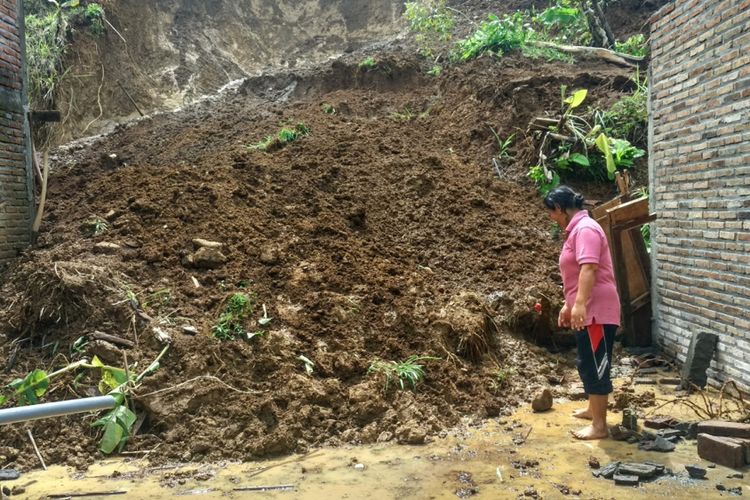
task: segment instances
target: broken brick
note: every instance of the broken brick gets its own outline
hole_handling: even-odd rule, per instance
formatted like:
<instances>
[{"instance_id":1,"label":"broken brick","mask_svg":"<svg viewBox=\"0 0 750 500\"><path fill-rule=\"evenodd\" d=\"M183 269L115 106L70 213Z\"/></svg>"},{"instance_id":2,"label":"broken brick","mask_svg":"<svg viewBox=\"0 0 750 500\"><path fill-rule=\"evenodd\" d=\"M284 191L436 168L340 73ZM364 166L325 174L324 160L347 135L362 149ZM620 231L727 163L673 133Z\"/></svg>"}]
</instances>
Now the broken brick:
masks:
<instances>
[{"instance_id":1,"label":"broken brick","mask_svg":"<svg viewBox=\"0 0 750 500\"><path fill-rule=\"evenodd\" d=\"M638 486L639 482L639 477L632 475L627 475L615 474L613 478L616 485L629 486Z\"/></svg>"},{"instance_id":2,"label":"broken brick","mask_svg":"<svg viewBox=\"0 0 750 500\"><path fill-rule=\"evenodd\" d=\"M649 428L656 429L663 429L672 427L678 423L674 418L667 416L654 416L656 417L647 418L644 422L644 426Z\"/></svg>"},{"instance_id":3,"label":"broken brick","mask_svg":"<svg viewBox=\"0 0 750 500\"><path fill-rule=\"evenodd\" d=\"M745 449L742 444L729 438L718 436L714 436L703 433L698 433L698 455L704 459L718 464L737 469L743 467L745 463Z\"/></svg>"}]
</instances>

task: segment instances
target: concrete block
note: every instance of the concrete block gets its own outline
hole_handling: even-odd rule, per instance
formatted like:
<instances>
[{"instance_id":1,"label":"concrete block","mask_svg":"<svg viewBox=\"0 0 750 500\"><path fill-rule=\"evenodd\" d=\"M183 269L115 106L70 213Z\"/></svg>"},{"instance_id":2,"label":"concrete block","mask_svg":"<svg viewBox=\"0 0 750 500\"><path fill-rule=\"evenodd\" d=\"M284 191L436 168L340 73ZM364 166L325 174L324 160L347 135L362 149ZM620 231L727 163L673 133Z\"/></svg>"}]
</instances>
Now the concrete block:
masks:
<instances>
[{"instance_id":1,"label":"concrete block","mask_svg":"<svg viewBox=\"0 0 750 500\"><path fill-rule=\"evenodd\" d=\"M717 436L732 437L750 439L750 424L747 424L714 420L707 421L698 423L698 433L702 433Z\"/></svg>"},{"instance_id":2,"label":"concrete block","mask_svg":"<svg viewBox=\"0 0 750 500\"><path fill-rule=\"evenodd\" d=\"M700 433L698 435L698 453L700 457L711 462L733 468L737 469L743 467L745 463L745 450L742 444L735 441L729 438Z\"/></svg>"},{"instance_id":3,"label":"concrete block","mask_svg":"<svg viewBox=\"0 0 750 500\"><path fill-rule=\"evenodd\" d=\"M718 336L707 332L699 332L693 335L688 351L687 357L682 369L681 376L684 381L683 388L690 388L689 382L701 388L706 387L707 379L706 371L709 367L718 343Z\"/></svg>"},{"instance_id":4,"label":"concrete block","mask_svg":"<svg viewBox=\"0 0 750 500\"><path fill-rule=\"evenodd\" d=\"M631 475L627 475L615 474L613 478L616 485L629 486L638 486L639 482L639 477Z\"/></svg>"}]
</instances>

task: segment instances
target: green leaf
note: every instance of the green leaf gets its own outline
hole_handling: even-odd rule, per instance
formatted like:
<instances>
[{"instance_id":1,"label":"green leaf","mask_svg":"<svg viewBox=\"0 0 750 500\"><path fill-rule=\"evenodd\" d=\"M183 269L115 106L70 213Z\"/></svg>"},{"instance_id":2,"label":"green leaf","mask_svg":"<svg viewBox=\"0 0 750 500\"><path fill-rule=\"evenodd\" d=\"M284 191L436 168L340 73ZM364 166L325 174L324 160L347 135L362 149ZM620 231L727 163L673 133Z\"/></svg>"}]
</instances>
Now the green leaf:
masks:
<instances>
[{"instance_id":1,"label":"green leaf","mask_svg":"<svg viewBox=\"0 0 750 500\"><path fill-rule=\"evenodd\" d=\"M127 375L124 369L109 367L102 370L102 377L99 383L99 392L104 394L119 387L127 382Z\"/></svg>"},{"instance_id":2,"label":"green leaf","mask_svg":"<svg viewBox=\"0 0 750 500\"><path fill-rule=\"evenodd\" d=\"M572 153L569 157L569 161L577 164L581 166L590 167L590 163L587 156L580 153Z\"/></svg>"},{"instance_id":3,"label":"green leaf","mask_svg":"<svg viewBox=\"0 0 750 500\"><path fill-rule=\"evenodd\" d=\"M75 8L79 6L80 2L80 0L69 0L63 3L62 2L61 8Z\"/></svg>"},{"instance_id":4,"label":"green leaf","mask_svg":"<svg viewBox=\"0 0 750 500\"><path fill-rule=\"evenodd\" d=\"M605 157L607 170L610 180L614 179L614 174L616 167L610 148L609 141L606 135L602 132L595 141L597 148L603 153Z\"/></svg>"},{"instance_id":5,"label":"green leaf","mask_svg":"<svg viewBox=\"0 0 750 500\"><path fill-rule=\"evenodd\" d=\"M95 355L92 360L91 363L93 366L98 367L100 368L105 366L103 362Z\"/></svg>"},{"instance_id":6,"label":"green leaf","mask_svg":"<svg viewBox=\"0 0 750 500\"><path fill-rule=\"evenodd\" d=\"M574 109L578 107L582 104L585 99L587 95L587 89L580 89L567 98L566 98L564 102L569 105L570 110Z\"/></svg>"},{"instance_id":7,"label":"green leaf","mask_svg":"<svg viewBox=\"0 0 750 500\"><path fill-rule=\"evenodd\" d=\"M49 380L45 371L36 369L31 372L23 379L17 379L10 383L9 387L15 390L16 397L18 401L19 405L36 404L40 401L37 399L45 394L49 386Z\"/></svg>"},{"instance_id":8,"label":"green leaf","mask_svg":"<svg viewBox=\"0 0 750 500\"><path fill-rule=\"evenodd\" d=\"M121 404L103 416L103 417L91 424L93 427L100 426L104 427L104 433L100 442L99 448L104 454L109 454L116 450L120 451L126 443L136 419L136 415L125 405Z\"/></svg>"},{"instance_id":9,"label":"green leaf","mask_svg":"<svg viewBox=\"0 0 750 500\"><path fill-rule=\"evenodd\" d=\"M575 8L557 7L547 8L539 17L539 20L547 24L555 24L553 23L567 24L575 22L579 14L579 10Z\"/></svg>"},{"instance_id":10,"label":"green leaf","mask_svg":"<svg viewBox=\"0 0 750 500\"><path fill-rule=\"evenodd\" d=\"M0 406L2 406L7 401L7 397L3 395L0 395Z\"/></svg>"}]
</instances>

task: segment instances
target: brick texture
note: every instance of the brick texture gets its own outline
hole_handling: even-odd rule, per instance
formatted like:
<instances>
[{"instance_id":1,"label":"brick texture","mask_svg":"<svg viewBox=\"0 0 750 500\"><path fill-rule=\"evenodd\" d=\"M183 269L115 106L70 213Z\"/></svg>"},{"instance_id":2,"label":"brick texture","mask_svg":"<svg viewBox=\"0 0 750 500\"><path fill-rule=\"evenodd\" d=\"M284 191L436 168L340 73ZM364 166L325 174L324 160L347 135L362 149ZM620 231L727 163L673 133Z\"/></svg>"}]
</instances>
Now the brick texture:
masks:
<instances>
[{"instance_id":1,"label":"brick texture","mask_svg":"<svg viewBox=\"0 0 750 500\"><path fill-rule=\"evenodd\" d=\"M652 207L659 217L653 228L653 256L655 336L666 352L684 361L693 332L702 331L719 334L718 353L709 370L710 380L716 384L731 378L750 391L750 0L677 0L654 14L651 27L650 114L650 168Z\"/></svg>"},{"instance_id":2,"label":"brick texture","mask_svg":"<svg viewBox=\"0 0 750 500\"><path fill-rule=\"evenodd\" d=\"M24 73L22 69L23 51L23 28L21 6L21 0L0 0L0 264L14 258L20 250L29 243L31 216L32 211L31 192L29 180L28 127L25 117Z\"/></svg>"}]
</instances>

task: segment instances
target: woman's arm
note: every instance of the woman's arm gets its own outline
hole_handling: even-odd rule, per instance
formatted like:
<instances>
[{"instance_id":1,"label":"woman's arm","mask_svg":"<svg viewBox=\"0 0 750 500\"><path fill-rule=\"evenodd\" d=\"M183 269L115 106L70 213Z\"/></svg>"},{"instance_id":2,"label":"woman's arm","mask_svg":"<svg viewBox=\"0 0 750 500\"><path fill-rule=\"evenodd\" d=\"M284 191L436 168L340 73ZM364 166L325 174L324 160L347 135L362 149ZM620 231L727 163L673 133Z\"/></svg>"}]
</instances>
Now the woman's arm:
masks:
<instances>
[{"instance_id":1,"label":"woman's arm","mask_svg":"<svg viewBox=\"0 0 750 500\"><path fill-rule=\"evenodd\" d=\"M571 318L570 320L572 329L580 330L586 326L586 305L591 295L596 278L596 274L598 269L598 264L582 264L580 269L578 281L578 289L574 305L571 310Z\"/></svg>"}]
</instances>

